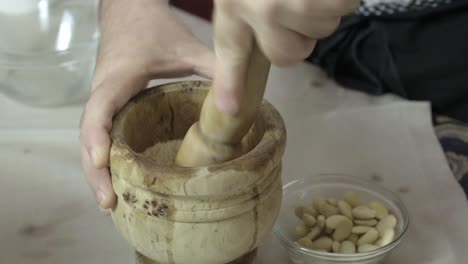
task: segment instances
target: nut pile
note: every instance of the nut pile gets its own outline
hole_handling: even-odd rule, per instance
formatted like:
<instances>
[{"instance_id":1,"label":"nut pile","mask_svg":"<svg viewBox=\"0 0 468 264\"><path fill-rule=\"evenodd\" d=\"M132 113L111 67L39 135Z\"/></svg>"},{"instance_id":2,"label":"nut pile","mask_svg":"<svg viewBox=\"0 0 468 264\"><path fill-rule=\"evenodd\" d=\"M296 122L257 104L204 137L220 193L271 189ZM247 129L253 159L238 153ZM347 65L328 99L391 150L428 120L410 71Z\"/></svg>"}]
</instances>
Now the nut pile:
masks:
<instances>
[{"instance_id":1,"label":"nut pile","mask_svg":"<svg viewBox=\"0 0 468 264\"><path fill-rule=\"evenodd\" d=\"M347 254L368 252L384 246L390 243L394 240L397 223L396 217L379 201L373 201L365 206L356 192L349 192L344 195L343 200L339 200L332 198L316 197L311 205L306 205L300 206L295 209L295 213L303 222L296 226L295 232L297 237L297 243L304 247L315 250L321 251Z\"/></svg>"}]
</instances>

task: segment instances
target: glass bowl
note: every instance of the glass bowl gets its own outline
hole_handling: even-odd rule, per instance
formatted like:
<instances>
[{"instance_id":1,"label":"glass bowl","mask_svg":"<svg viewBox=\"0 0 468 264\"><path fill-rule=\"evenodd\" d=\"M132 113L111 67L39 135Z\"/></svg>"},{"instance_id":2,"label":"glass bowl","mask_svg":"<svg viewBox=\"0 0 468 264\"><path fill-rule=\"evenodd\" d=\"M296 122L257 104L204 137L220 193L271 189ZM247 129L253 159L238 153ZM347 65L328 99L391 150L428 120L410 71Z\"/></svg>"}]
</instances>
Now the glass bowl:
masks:
<instances>
[{"instance_id":1,"label":"glass bowl","mask_svg":"<svg viewBox=\"0 0 468 264\"><path fill-rule=\"evenodd\" d=\"M0 33L2 37L0 44L0 91L10 97L26 104L37 106L57 106L83 102L87 98L94 66L99 37L98 24L98 0L22 0L18 2L0 0Z\"/></svg>"},{"instance_id":2,"label":"glass bowl","mask_svg":"<svg viewBox=\"0 0 468 264\"><path fill-rule=\"evenodd\" d=\"M288 252L290 259L296 264L334 264L338 263L355 264L377 264L382 262L403 239L409 224L409 216L406 207L396 194L380 186L374 184L348 175L330 174L322 174L295 180L286 184L283 188L283 202L279 217L274 227L273 231L275 235ZM358 192L363 202L366 203L372 200L378 200L384 205L394 214L397 219L397 223L395 239L389 244L378 249L364 253L347 254L323 252L310 249L301 246L295 243L295 226L302 221L295 215L294 210L297 206L304 205L311 205L313 198L317 196L341 198L346 192Z\"/></svg>"}]
</instances>

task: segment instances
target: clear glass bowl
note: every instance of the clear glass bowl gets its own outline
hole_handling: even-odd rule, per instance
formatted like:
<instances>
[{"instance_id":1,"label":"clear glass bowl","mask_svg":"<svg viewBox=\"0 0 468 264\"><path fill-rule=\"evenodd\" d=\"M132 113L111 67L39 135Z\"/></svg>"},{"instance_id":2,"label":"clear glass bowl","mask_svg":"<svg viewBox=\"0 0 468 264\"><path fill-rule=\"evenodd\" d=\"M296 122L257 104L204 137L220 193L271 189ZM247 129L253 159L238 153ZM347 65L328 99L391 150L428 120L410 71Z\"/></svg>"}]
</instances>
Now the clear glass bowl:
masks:
<instances>
[{"instance_id":1,"label":"clear glass bowl","mask_svg":"<svg viewBox=\"0 0 468 264\"><path fill-rule=\"evenodd\" d=\"M406 207L397 195L386 189L366 181L357 179L353 176L333 174L322 174L314 176L308 177L290 182L283 187L283 202L280 214L273 231L275 235L288 252L290 259L296 264L364 264L380 264L402 240L407 230L409 223L409 216ZM318 196L331 197L342 197L345 192L353 191L359 193L364 202L375 200L381 201L396 217L398 222L395 238L393 242L376 250L364 253L346 254L331 253L312 250L300 246L295 243L295 236L294 234L295 226L302 221L295 216L294 210L298 205L311 204L314 197Z\"/></svg>"},{"instance_id":2,"label":"clear glass bowl","mask_svg":"<svg viewBox=\"0 0 468 264\"><path fill-rule=\"evenodd\" d=\"M0 44L0 91L12 98L27 104L37 106L56 106L82 102L87 98L94 67L99 36L98 25L98 0L22 0L18 2L5 0L0 0L0 33L2 37Z\"/></svg>"}]
</instances>

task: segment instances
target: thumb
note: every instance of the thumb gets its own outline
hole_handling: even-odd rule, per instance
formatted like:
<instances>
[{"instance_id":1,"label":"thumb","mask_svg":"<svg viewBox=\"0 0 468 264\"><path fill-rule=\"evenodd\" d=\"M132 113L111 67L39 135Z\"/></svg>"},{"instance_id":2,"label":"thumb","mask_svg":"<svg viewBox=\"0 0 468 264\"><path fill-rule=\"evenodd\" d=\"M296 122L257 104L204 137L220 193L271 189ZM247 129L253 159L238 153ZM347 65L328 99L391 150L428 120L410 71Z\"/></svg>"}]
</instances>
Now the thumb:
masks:
<instances>
[{"instance_id":1,"label":"thumb","mask_svg":"<svg viewBox=\"0 0 468 264\"><path fill-rule=\"evenodd\" d=\"M112 125L112 119L115 113L136 93L145 87L147 81L143 78L135 78L130 74L124 74L123 73L110 75L96 86L86 106L81 122L80 136L82 147L82 161L88 183L95 193L99 206L104 209L111 208L114 206L116 199L111 183L110 173L107 167L109 159L109 153L111 145L111 140L109 135Z\"/></svg>"},{"instance_id":2,"label":"thumb","mask_svg":"<svg viewBox=\"0 0 468 264\"><path fill-rule=\"evenodd\" d=\"M213 81L213 91L215 103L218 109L222 112L233 114L239 112L241 105L243 96L245 92L245 84L248 64L253 42L253 34L251 28L243 21L240 18L231 16L222 10L216 10L214 17L214 40L216 57L215 60L215 71Z\"/></svg>"}]
</instances>

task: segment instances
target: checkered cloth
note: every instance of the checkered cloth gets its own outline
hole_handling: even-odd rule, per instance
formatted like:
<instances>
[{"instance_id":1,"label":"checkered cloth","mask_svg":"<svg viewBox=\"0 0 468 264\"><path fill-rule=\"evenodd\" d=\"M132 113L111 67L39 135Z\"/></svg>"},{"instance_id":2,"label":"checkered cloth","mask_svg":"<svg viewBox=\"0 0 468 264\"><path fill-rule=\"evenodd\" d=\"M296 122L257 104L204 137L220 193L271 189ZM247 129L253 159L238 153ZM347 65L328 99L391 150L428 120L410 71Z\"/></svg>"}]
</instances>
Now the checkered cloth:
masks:
<instances>
[{"instance_id":1,"label":"checkered cloth","mask_svg":"<svg viewBox=\"0 0 468 264\"><path fill-rule=\"evenodd\" d=\"M355 13L365 16L370 16L391 15L408 12L415 11L423 10L423 9L440 7L441 5L450 4L457 0L363 0L360 6Z\"/></svg>"}]
</instances>

